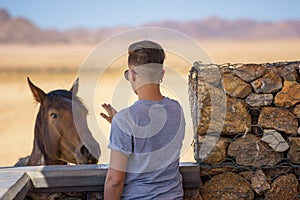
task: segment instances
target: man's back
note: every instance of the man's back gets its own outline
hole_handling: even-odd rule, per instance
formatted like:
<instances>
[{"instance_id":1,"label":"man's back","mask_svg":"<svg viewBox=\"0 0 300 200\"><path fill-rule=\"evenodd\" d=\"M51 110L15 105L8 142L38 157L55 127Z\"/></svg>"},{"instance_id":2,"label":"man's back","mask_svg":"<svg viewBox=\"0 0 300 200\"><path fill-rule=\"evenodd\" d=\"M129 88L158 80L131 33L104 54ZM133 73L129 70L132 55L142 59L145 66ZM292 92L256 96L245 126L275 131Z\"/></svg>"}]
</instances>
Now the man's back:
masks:
<instances>
[{"instance_id":1,"label":"man's back","mask_svg":"<svg viewBox=\"0 0 300 200\"><path fill-rule=\"evenodd\" d=\"M165 97L160 101L139 100L130 107L119 112L114 118L112 124L109 148L122 152L128 156L128 162L126 179L123 192L122 199L182 199L183 192L181 182L181 176L179 172L179 157L184 135L185 123L182 110L178 102Z\"/></svg>"}]
</instances>

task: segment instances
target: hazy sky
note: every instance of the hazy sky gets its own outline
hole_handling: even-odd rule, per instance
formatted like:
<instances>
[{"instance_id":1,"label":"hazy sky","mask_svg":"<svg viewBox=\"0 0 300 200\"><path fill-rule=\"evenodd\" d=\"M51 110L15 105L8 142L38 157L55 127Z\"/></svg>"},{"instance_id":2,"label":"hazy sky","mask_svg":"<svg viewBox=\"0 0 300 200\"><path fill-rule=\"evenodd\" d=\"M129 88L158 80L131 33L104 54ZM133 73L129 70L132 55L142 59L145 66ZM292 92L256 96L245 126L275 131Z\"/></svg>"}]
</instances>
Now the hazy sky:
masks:
<instances>
[{"instance_id":1,"label":"hazy sky","mask_svg":"<svg viewBox=\"0 0 300 200\"><path fill-rule=\"evenodd\" d=\"M216 16L226 19L233 20L244 18L249 18L262 21L299 20L300 18L300 1L296 0L222 0L180 0L182 1L166 0L110 0L105 1L97 0L6 0L0 0L0 8L4 8L8 10L12 16L23 16L42 28L56 28L63 29L81 27L93 28L100 27L107 27L119 25L141 25L147 22L154 22L164 20L176 20L176 21L201 19Z\"/></svg>"}]
</instances>

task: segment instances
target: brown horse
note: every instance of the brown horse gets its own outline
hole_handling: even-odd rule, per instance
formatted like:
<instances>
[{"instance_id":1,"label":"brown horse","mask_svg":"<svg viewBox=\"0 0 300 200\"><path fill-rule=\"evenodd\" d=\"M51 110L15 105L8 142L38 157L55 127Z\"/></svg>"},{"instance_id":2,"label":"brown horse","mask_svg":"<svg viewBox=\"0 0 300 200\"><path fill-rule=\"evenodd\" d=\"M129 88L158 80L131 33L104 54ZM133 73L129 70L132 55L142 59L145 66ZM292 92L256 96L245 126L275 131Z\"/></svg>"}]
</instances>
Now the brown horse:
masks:
<instances>
[{"instance_id":1,"label":"brown horse","mask_svg":"<svg viewBox=\"0 0 300 200\"><path fill-rule=\"evenodd\" d=\"M35 124L33 148L26 165L61 165L69 163L80 164L96 164L100 155L100 147L98 143L92 135L87 125L87 117L88 111L76 95L78 91L78 78L74 83L70 90L55 90L46 94L45 92L36 86L27 78L28 83L35 99L40 105Z\"/></svg>"}]
</instances>

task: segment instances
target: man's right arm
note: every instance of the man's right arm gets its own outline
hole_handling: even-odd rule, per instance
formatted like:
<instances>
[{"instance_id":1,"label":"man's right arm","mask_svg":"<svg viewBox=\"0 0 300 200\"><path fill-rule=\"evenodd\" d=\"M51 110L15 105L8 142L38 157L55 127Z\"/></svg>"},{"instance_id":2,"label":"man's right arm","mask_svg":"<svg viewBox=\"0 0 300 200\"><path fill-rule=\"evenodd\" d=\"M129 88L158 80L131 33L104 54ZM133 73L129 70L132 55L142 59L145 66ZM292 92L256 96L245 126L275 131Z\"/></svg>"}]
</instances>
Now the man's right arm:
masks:
<instances>
[{"instance_id":1,"label":"man's right arm","mask_svg":"<svg viewBox=\"0 0 300 200\"><path fill-rule=\"evenodd\" d=\"M110 162L110 166L107 173L104 191L104 200L119 200L121 197L123 191L126 175L126 173L128 158L126 155L118 151L112 150L111 151Z\"/></svg>"}]
</instances>

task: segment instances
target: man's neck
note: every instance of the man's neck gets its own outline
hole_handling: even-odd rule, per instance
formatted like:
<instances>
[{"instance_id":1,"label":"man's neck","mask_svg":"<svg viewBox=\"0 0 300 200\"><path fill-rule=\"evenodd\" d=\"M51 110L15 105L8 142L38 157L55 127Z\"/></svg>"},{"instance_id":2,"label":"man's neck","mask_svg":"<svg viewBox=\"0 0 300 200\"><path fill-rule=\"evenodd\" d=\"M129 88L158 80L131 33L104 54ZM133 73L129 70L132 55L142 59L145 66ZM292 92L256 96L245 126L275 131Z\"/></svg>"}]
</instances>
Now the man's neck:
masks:
<instances>
[{"instance_id":1,"label":"man's neck","mask_svg":"<svg viewBox=\"0 0 300 200\"><path fill-rule=\"evenodd\" d=\"M137 90L137 93L139 100L144 100L159 101L163 99L164 98L160 91L160 88L158 84L148 84L143 86Z\"/></svg>"}]
</instances>

